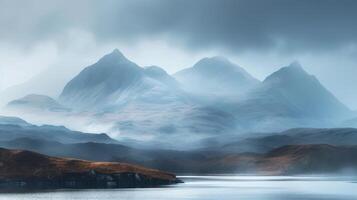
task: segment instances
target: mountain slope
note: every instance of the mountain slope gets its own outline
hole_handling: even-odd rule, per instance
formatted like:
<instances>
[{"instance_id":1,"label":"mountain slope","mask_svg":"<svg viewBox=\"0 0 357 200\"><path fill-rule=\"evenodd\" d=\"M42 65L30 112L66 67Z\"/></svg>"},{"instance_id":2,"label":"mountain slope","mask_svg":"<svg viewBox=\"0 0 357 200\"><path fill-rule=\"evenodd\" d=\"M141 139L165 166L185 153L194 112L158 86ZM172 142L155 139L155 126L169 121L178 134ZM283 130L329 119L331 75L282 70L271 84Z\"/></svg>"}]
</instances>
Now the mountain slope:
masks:
<instances>
[{"instance_id":1,"label":"mountain slope","mask_svg":"<svg viewBox=\"0 0 357 200\"><path fill-rule=\"evenodd\" d=\"M14 125L25 126L29 126L32 124L30 124L24 120L20 118L16 117L2 116L0 116L0 125Z\"/></svg>"},{"instance_id":2,"label":"mountain slope","mask_svg":"<svg viewBox=\"0 0 357 200\"><path fill-rule=\"evenodd\" d=\"M111 53L103 57L96 63L84 69L65 86L59 98L60 102L73 108L87 110L95 108L100 109L111 107L119 107L131 101L143 99L146 100L150 100L150 98L155 98L158 100L173 98L179 98L177 94L172 90L175 90L174 85L175 80L171 79L166 73L165 71L158 67L142 68L130 61L121 53L116 49Z\"/></svg>"},{"instance_id":3,"label":"mountain slope","mask_svg":"<svg viewBox=\"0 0 357 200\"><path fill-rule=\"evenodd\" d=\"M143 68L125 58L118 50L114 50L113 52L105 56L96 63L86 68L66 85L60 97L60 102L78 111L88 111L93 113L93 119L90 123L94 125L104 123L108 124L112 123L105 132L109 132L120 133L121 138L127 138L139 140L147 142L148 138L152 141L161 142L167 140L167 145L171 145L176 140L186 140L184 135L191 136L193 142L204 135L218 134L230 130L234 125L231 115L216 109L198 103L188 94L180 89L179 83L162 69L156 66L152 66Z\"/></svg>"},{"instance_id":4,"label":"mountain slope","mask_svg":"<svg viewBox=\"0 0 357 200\"><path fill-rule=\"evenodd\" d=\"M77 131L72 131L62 126L54 126L48 125L38 126L27 124L24 126L16 124L17 125L11 124L0 124L0 140L4 141L5 140L9 140L26 137L27 138L38 139L51 140L64 143L92 142L111 143L117 143L117 141L111 138L105 134L95 134L85 133Z\"/></svg>"},{"instance_id":5,"label":"mountain slope","mask_svg":"<svg viewBox=\"0 0 357 200\"><path fill-rule=\"evenodd\" d=\"M315 77L306 73L298 63L292 63L290 66L284 67L267 77L256 89L252 91L242 100L228 107L235 113L237 113L239 123L247 129L252 129L255 131L259 131L263 130L268 131L279 131L290 128L303 126L312 127L318 127L333 126L343 119L351 115L351 111L326 89L323 86ZM240 116L239 113L245 113Z\"/></svg>"},{"instance_id":6,"label":"mountain slope","mask_svg":"<svg viewBox=\"0 0 357 200\"><path fill-rule=\"evenodd\" d=\"M227 59L222 57L211 57L202 59L196 63L193 67L182 70L173 75L182 84L184 89L197 94L206 95L223 95L234 96L246 92L256 86L259 82L259 81L246 72L244 69L235 64L231 62Z\"/></svg>"},{"instance_id":7,"label":"mountain slope","mask_svg":"<svg viewBox=\"0 0 357 200\"><path fill-rule=\"evenodd\" d=\"M344 105L330 92L321 84L315 76L310 75L304 71L300 64L295 62L286 67L284 67L266 78L263 82L263 86L266 91L264 92L275 94L277 98L281 98L288 102L302 113L307 116L323 118L336 118L345 115L351 111Z\"/></svg>"}]
</instances>

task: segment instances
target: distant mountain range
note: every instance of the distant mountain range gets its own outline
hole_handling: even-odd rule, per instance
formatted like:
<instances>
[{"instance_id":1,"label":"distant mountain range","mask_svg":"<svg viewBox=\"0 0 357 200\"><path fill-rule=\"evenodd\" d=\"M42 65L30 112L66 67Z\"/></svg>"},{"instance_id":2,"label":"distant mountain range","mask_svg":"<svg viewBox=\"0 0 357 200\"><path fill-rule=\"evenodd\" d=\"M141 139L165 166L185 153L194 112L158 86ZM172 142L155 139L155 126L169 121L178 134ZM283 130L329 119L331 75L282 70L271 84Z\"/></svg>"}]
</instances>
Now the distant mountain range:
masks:
<instances>
[{"instance_id":1,"label":"distant mountain range","mask_svg":"<svg viewBox=\"0 0 357 200\"><path fill-rule=\"evenodd\" d=\"M279 133L272 133L267 136L260 136L256 135L242 140L239 136L228 138L220 145L206 144L206 148L181 151L177 150L166 150L159 146L149 149L133 147L121 144L105 135L95 135L72 131L62 127L46 126L38 127L12 117L1 117L0 126L0 147L10 149L23 149L45 154L50 156L72 158L105 162L119 162L130 163L182 174L193 173L203 174L208 173L252 173L281 175L315 173L337 173L357 170L357 163L352 159L357 153L357 129L293 129ZM36 161L29 158L32 163Z\"/></svg>"},{"instance_id":2,"label":"distant mountain range","mask_svg":"<svg viewBox=\"0 0 357 200\"><path fill-rule=\"evenodd\" d=\"M26 138L39 139L48 140L52 140L63 143L73 143L88 142L111 143L118 143L118 141L114 140L104 133L100 134L96 134L84 133L76 131L72 131L62 126L56 126L48 125L36 126L28 123L20 118L0 116L0 141L13 140L13 139Z\"/></svg>"},{"instance_id":3,"label":"distant mountain range","mask_svg":"<svg viewBox=\"0 0 357 200\"><path fill-rule=\"evenodd\" d=\"M226 152L214 150L204 151L200 150L192 151L180 151L157 149L145 150L132 148L117 144L107 144L90 142L86 143L63 144L58 142L53 141L23 138L13 140L0 142L0 146L4 148L17 149L25 149L58 157L66 157L96 161L124 162L181 174L194 173L200 174L221 173L252 173L270 175L287 175L298 174L321 173L339 173L357 171L357 164L352 158L357 154L357 146L337 146L324 144L296 145L283 145L261 153L247 152Z\"/></svg>"},{"instance_id":4,"label":"distant mountain range","mask_svg":"<svg viewBox=\"0 0 357 200\"><path fill-rule=\"evenodd\" d=\"M67 108L57 102L57 101L50 97L44 95L30 94L22 98L11 101L7 104L7 107L11 109L11 108L16 109L21 111L22 110L29 112L30 111L47 111L58 112L62 111L64 112L69 111L71 110Z\"/></svg>"},{"instance_id":5,"label":"distant mountain range","mask_svg":"<svg viewBox=\"0 0 357 200\"><path fill-rule=\"evenodd\" d=\"M25 126L29 126L32 125L28 123L24 120L20 118L16 117L0 116L0 125L14 125Z\"/></svg>"},{"instance_id":6,"label":"distant mountain range","mask_svg":"<svg viewBox=\"0 0 357 200\"><path fill-rule=\"evenodd\" d=\"M0 147L8 149L0 149L0 178L5 178L2 183L11 184L17 181L28 182L28 177L41 180L38 184L55 183L54 188L68 187L58 180L74 180L67 174L68 170L76 169L76 173L68 173L76 177L77 185L69 188L81 188L84 183L81 177L90 178L100 187L92 185L84 187L102 188L114 183L116 187L141 187L174 183L178 181L173 174L120 163L129 163L146 167L182 174L242 173L272 175L357 172L357 162L353 159L357 154L357 129L340 127L355 127L357 114L346 107L313 76L307 73L297 61L271 74L263 81L257 80L242 68L225 58L220 57L204 58L194 65L171 76L158 66L142 67L129 60L118 50L114 50L92 65L85 68L64 86L59 98L30 93L9 102L4 109L7 116L0 116ZM115 182L95 182L103 174L101 170L109 170L106 176ZM91 161L56 158L57 157L82 159ZM124 178L122 183L116 174ZM22 178L15 180L12 174ZM47 179L55 175L55 179Z\"/></svg>"},{"instance_id":7,"label":"distant mountain range","mask_svg":"<svg viewBox=\"0 0 357 200\"><path fill-rule=\"evenodd\" d=\"M291 128L302 127L337 127L345 120L350 119L357 115L345 106L314 77L306 72L299 63L295 62L273 73L261 82L252 76L242 68L225 58L220 57L204 58L191 67L183 70L171 76L158 66L141 67L126 58L120 51L116 49L102 58L96 63L86 68L65 85L63 91L57 99L33 94L10 102L6 108L7 114L24 117L26 119L37 119L43 124L52 123L48 119L48 115L58 116L55 121L71 128L78 128L69 118L83 117L83 127L98 127L100 132L106 132L113 135L118 139L129 141L140 141L152 146L161 145L168 147L181 147L186 148L188 143L199 146L201 139L217 136L224 138L230 135L243 135L252 132L259 132L280 131Z\"/></svg>"},{"instance_id":8,"label":"distant mountain range","mask_svg":"<svg viewBox=\"0 0 357 200\"><path fill-rule=\"evenodd\" d=\"M233 137L229 138L222 142L222 140L213 138L210 139L212 145L208 145L207 149L213 150L217 150L229 153L240 153L244 152L263 153L282 146L291 145L316 144L327 144L331 145L340 146L357 145L357 129L353 128L333 128L329 129L309 128L294 128L296 129L291 129L281 132L268 133L252 135L250 137L242 139L238 137ZM220 144L213 144L213 141L220 141Z\"/></svg>"}]
</instances>

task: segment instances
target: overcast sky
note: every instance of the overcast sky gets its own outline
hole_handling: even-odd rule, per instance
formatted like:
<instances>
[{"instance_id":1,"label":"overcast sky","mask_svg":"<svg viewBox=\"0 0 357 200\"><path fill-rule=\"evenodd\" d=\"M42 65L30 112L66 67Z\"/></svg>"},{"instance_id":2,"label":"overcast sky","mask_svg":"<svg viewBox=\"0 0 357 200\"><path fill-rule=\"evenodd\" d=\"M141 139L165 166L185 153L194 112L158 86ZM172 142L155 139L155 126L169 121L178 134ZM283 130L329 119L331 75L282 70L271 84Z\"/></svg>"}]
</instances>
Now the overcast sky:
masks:
<instances>
[{"instance_id":1,"label":"overcast sky","mask_svg":"<svg viewBox=\"0 0 357 200\"><path fill-rule=\"evenodd\" d=\"M319 80L343 102L353 109L357 109L357 1L351 0L198 0L191 1L177 0L65 0L0 0L0 89L24 82L47 68L55 68L59 70L67 70L80 69L94 62L104 54L117 47L130 59L142 66L155 64L164 68L170 73L192 65L202 57L218 55L225 56L237 63L259 79L263 79L269 74L294 60L299 60L308 72L317 76Z\"/></svg>"}]
</instances>

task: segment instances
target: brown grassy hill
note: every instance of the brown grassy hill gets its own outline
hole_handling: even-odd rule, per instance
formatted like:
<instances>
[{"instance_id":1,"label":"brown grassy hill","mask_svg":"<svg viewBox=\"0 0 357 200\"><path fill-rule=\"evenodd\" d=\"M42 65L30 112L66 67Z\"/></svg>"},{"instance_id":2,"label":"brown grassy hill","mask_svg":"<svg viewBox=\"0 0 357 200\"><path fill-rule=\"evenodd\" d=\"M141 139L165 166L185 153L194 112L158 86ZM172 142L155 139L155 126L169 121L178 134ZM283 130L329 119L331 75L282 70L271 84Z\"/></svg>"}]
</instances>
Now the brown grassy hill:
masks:
<instances>
[{"instance_id":1,"label":"brown grassy hill","mask_svg":"<svg viewBox=\"0 0 357 200\"><path fill-rule=\"evenodd\" d=\"M178 182L174 174L167 173L161 171L128 164L111 162L93 162L82 160L62 158L52 157L28 151L18 150L11 150L0 148L0 187L11 187L15 185L24 185L24 187L42 188L42 186L50 188L95 188L118 187L150 187L160 185L170 184Z\"/></svg>"},{"instance_id":2,"label":"brown grassy hill","mask_svg":"<svg viewBox=\"0 0 357 200\"><path fill-rule=\"evenodd\" d=\"M313 145L289 145L274 149L268 153L261 159L259 159L256 163L258 167L259 171L264 171L279 174L287 174L328 173L337 173L347 171L357 171L357 146L336 146L324 144L315 144Z\"/></svg>"}]
</instances>

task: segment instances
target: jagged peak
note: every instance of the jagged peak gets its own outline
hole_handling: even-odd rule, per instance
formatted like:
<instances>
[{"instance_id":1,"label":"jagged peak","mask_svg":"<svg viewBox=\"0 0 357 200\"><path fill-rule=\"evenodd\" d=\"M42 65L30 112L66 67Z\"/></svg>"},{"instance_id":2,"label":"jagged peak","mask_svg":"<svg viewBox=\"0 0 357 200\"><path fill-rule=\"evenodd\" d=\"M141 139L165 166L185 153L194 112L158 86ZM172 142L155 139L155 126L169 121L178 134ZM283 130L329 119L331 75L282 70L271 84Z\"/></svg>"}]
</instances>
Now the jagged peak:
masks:
<instances>
[{"instance_id":1,"label":"jagged peak","mask_svg":"<svg viewBox=\"0 0 357 200\"><path fill-rule=\"evenodd\" d=\"M98 61L101 62L114 62L129 61L124 55L124 54L117 49L115 49L110 53L105 55Z\"/></svg>"},{"instance_id":2,"label":"jagged peak","mask_svg":"<svg viewBox=\"0 0 357 200\"><path fill-rule=\"evenodd\" d=\"M292 62L287 66L290 67L295 68L299 68L303 69L303 68L299 61L297 60L296 60Z\"/></svg>"},{"instance_id":3,"label":"jagged peak","mask_svg":"<svg viewBox=\"0 0 357 200\"><path fill-rule=\"evenodd\" d=\"M115 54L122 55L122 54L116 47L112 52L111 54Z\"/></svg>"},{"instance_id":4,"label":"jagged peak","mask_svg":"<svg viewBox=\"0 0 357 200\"><path fill-rule=\"evenodd\" d=\"M304 70L302 66L298 61L294 61L287 66L281 68L267 77L265 80L266 81L277 79L282 79L280 78L288 79L292 80L295 76L295 78L300 77L300 78L307 77L313 77L313 76L309 74Z\"/></svg>"},{"instance_id":5,"label":"jagged peak","mask_svg":"<svg viewBox=\"0 0 357 200\"><path fill-rule=\"evenodd\" d=\"M282 68L282 70L289 71L296 73L300 73L305 75L309 75L302 66L299 61L295 61L291 62L288 66Z\"/></svg>"},{"instance_id":6,"label":"jagged peak","mask_svg":"<svg viewBox=\"0 0 357 200\"><path fill-rule=\"evenodd\" d=\"M116 48L112 50L114 51L110 52L112 53L106 54L109 55L117 57L125 57L121 51L118 51L120 50Z\"/></svg>"}]
</instances>

